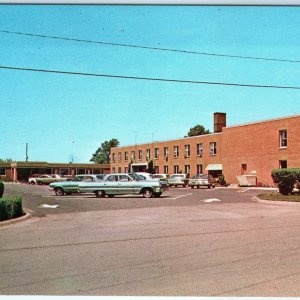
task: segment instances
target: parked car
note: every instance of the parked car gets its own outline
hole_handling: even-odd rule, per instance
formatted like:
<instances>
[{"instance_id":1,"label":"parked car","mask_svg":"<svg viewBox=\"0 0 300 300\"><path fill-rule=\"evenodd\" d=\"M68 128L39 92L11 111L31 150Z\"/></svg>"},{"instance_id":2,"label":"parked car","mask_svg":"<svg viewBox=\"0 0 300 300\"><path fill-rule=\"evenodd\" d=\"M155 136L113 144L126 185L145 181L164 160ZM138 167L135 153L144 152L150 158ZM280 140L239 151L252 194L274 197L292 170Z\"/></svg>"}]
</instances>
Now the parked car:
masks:
<instances>
[{"instance_id":1,"label":"parked car","mask_svg":"<svg viewBox=\"0 0 300 300\"><path fill-rule=\"evenodd\" d=\"M187 179L187 174L172 174L168 180L168 183L170 187L175 186L173 187L181 186L186 187L188 185L189 181L188 177Z\"/></svg>"},{"instance_id":2,"label":"parked car","mask_svg":"<svg viewBox=\"0 0 300 300\"><path fill-rule=\"evenodd\" d=\"M153 174L151 175L153 179L166 180L170 177L166 174Z\"/></svg>"},{"instance_id":3,"label":"parked car","mask_svg":"<svg viewBox=\"0 0 300 300\"><path fill-rule=\"evenodd\" d=\"M78 184L81 182L95 182L103 180L103 179L105 175L103 174L96 175L94 174L83 174L81 175L77 175L75 178L66 180L67 181L63 181L52 183L50 184L49 189L54 191L57 196L70 195L73 193L78 193Z\"/></svg>"},{"instance_id":4,"label":"parked car","mask_svg":"<svg viewBox=\"0 0 300 300\"><path fill-rule=\"evenodd\" d=\"M215 179L210 175L204 174L196 174L191 178L189 182L189 185L193 190L195 187L200 188L201 186L205 186L209 188L214 188L216 183Z\"/></svg>"},{"instance_id":5,"label":"parked car","mask_svg":"<svg viewBox=\"0 0 300 300\"><path fill-rule=\"evenodd\" d=\"M158 179L154 179L152 174L145 172L136 172L134 173L140 176L145 180L149 181L150 179L150 181L153 180L160 180Z\"/></svg>"},{"instance_id":6,"label":"parked car","mask_svg":"<svg viewBox=\"0 0 300 300\"><path fill-rule=\"evenodd\" d=\"M28 178L28 183L31 184L36 184L40 185L45 184L49 184L53 182L64 181L68 179L61 176L62 175L54 174L42 174L44 175L36 176L32 176Z\"/></svg>"},{"instance_id":7,"label":"parked car","mask_svg":"<svg viewBox=\"0 0 300 300\"><path fill-rule=\"evenodd\" d=\"M145 198L156 197L160 197L162 193L168 189L167 183L162 183L158 181L152 180L145 180L141 175L134 173L127 174L126 173L107 174L102 182L88 183L90 182L83 183L79 183L78 189L80 193L84 193L88 192L95 193L96 197L105 197L106 194L109 197L113 197L114 195L137 194L142 194Z\"/></svg>"}]
</instances>

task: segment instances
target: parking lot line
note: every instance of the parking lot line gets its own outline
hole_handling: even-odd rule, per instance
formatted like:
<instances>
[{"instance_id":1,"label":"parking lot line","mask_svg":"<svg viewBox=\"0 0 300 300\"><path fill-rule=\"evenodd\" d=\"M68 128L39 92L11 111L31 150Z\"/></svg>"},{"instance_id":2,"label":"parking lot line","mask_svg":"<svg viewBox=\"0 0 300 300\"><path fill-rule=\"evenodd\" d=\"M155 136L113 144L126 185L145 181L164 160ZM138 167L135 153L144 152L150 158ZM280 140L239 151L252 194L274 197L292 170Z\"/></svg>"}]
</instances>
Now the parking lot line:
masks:
<instances>
[{"instance_id":1,"label":"parking lot line","mask_svg":"<svg viewBox=\"0 0 300 300\"><path fill-rule=\"evenodd\" d=\"M245 189L239 190L236 192L240 193L243 193L251 189L249 188Z\"/></svg>"},{"instance_id":2,"label":"parking lot line","mask_svg":"<svg viewBox=\"0 0 300 300\"><path fill-rule=\"evenodd\" d=\"M194 194L192 193L188 193L188 194L177 196L179 197L174 197L168 199L175 199L173 200L177 199L188 196Z\"/></svg>"}]
</instances>

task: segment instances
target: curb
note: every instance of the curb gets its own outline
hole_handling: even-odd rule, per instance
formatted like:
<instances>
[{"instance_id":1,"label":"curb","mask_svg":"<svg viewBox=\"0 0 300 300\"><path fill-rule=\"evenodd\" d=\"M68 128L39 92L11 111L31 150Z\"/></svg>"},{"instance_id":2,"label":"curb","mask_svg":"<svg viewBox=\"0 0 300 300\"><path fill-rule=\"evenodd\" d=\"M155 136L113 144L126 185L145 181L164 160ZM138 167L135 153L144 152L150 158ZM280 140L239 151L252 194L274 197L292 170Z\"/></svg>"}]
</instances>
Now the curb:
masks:
<instances>
[{"instance_id":1,"label":"curb","mask_svg":"<svg viewBox=\"0 0 300 300\"><path fill-rule=\"evenodd\" d=\"M4 221L0 221L0 227L5 226L16 223L23 221L31 217L31 216L27 211L26 214L22 216L17 218L11 219Z\"/></svg>"},{"instance_id":2,"label":"curb","mask_svg":"<svg viewBox=\"0 0 300 300\"><path fill-rule=\"evenodd\" d=\"M285 201L263 200L257 197L258 196L253 196L252 199L257 202L259 202L265 204L281 205L283 206L290 205L294 205L299 206L300 204L300 202Z\"/></svg>"}]
</instances>

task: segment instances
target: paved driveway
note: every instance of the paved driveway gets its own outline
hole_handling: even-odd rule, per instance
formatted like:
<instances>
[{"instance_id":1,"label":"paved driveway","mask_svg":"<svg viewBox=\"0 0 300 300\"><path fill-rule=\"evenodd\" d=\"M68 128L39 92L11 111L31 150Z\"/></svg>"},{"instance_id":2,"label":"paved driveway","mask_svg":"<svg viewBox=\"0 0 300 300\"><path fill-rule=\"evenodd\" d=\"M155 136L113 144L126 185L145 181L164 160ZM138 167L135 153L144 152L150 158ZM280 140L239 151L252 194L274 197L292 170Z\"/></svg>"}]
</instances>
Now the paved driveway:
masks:
<instances>
[{"instance_id":1,"label":"paved driveway","mask_svg":"<svg viewBox=\"0 0 300 300\"><path fill-rule=\"evenodd\" d=\"M90 196L67 197L59 198L50 195L43 187L38 187L36 198L25 195L28 202L32 199L32 208L37 215L36 204L52 201L60 205L55 209L44 209L45 218L36 216L23 222L0 228L0 295L81 295L186 296L300 296L300 205L281 205L274 203L267 204L252 202L251 195L257 192L252 190L236 190L192 191L188 189L171 190L166 198L158 199L129 198L97 199ZM78 212L72 212L71 207L77 205ZM222 201L208 201L216 198ZM14 186L21 189L27 187ZM44 196L40 196L40 188Z\"/></svg>"}]
</instances>

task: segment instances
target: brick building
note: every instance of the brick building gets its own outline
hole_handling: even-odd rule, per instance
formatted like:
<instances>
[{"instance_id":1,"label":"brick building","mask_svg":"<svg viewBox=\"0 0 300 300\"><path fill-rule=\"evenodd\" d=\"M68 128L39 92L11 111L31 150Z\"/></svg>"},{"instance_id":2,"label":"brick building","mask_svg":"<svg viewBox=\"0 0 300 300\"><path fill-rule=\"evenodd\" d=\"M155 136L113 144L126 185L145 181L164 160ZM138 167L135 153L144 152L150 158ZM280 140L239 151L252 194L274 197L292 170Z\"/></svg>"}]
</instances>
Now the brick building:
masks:
<instances>
[{"instance_id":1,"label":"brick building","mask_svg":"<svg viewBox=\"0 0 300 300\"><path fill-rule=\"evenodd\" d=\"M275 168L291 168L300 167L300 115L292 116L270 120L226 127L226 113L214 113L214 133L200 136L128 146L111 148L111 172L129 172L129 163L135 171L145 171L149 161L153 160L156 173L189 173L193 175L197 173L209 173L216 177L223 173L227 182L244 184L248 183L262 185L273 185L271 170Z\"/></svg>"}]
</instances>

